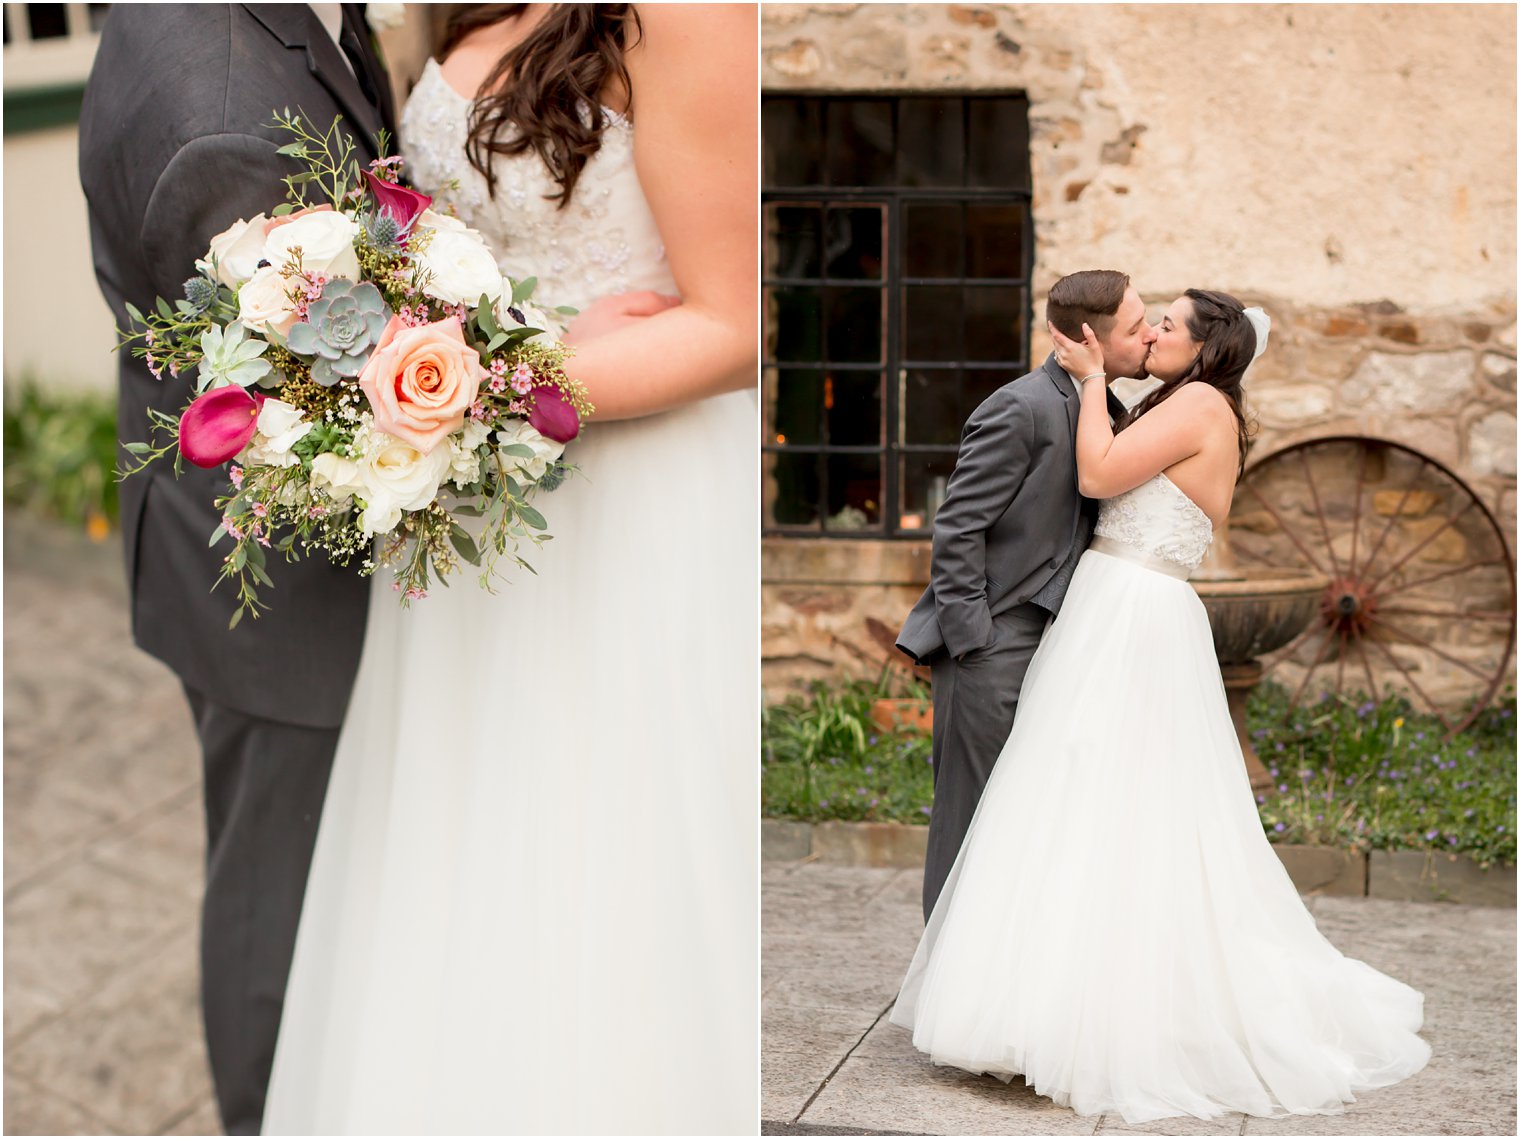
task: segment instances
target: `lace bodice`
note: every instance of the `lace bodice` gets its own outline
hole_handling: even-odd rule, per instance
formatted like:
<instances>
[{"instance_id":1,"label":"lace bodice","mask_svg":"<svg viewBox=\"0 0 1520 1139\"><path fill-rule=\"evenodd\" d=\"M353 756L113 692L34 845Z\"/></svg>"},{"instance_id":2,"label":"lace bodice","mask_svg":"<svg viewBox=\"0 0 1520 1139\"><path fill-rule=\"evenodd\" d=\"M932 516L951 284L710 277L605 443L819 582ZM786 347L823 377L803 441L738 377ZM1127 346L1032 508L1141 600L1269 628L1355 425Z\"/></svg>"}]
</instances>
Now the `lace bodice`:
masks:
<instances>
[{"instance_id":1,"label":"lace bodice","mask_svg":"<svg viewBox=\"0 0 1520 1139\"><path fill-rule=\"evenodd\" d=\"M1212 540L1212 524L1207 514L1162 473L1135 488L1102 502L1094 534L1129 546L1149 555L1193 569L1202 561Z\"/></svg>"},{"instance_id":2,"label":"lace bodice","mask_svg":"<svg viewBox=\"0 0 1520 1139\"><path fill-rule=\"evenodd\" d=\"M539 281L533 299L542 306L565 305L584 307L599 296L642 289L676 293L658 228L639 184L633 158L633 124L624 116L607 110L611 122L601 137L601 147L588 161L565 210L545 198L559 189L536 153L495 158L496 194L489 196L485 178L469 164L465 149L470 102L447 84L435 60L429 60L403 111L400 124L401 148L415 186L435 198L435 208L453 206L460 220L479 231L496 253L502 272L516 279L535 275Z\"/></svg>"}]
</instances>

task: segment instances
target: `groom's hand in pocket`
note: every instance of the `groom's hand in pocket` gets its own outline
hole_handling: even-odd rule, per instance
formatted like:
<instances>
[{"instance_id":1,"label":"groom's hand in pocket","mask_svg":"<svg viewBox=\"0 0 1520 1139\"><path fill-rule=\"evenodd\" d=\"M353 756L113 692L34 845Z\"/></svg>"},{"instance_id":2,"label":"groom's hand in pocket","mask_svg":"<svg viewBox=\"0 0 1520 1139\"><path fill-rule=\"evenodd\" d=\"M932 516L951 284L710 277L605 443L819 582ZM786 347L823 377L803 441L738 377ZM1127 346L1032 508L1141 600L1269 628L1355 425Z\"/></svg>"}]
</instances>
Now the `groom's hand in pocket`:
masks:
<instances>
[{"instance_id":1,"label":"groom's hand in pocket","mask_svg":"<svg viewBox=\"0 0 1520 1139\"><path fill-rule=\"evenodd\" d=\"M680 297L661 294L647 290L600 297L571 320L563 339L569 344L583 343L620 330L680 304Z\"/></svg>"}]
</instances>

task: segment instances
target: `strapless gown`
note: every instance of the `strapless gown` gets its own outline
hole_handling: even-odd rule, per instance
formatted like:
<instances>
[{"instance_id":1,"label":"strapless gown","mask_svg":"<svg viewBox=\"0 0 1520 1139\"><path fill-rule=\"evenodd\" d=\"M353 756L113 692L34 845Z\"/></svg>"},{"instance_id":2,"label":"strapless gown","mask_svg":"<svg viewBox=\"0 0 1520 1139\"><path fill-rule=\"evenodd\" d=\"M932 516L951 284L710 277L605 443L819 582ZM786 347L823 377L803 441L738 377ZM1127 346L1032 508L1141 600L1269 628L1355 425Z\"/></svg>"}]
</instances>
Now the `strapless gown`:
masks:
<instances>
[{"instance_id":1,"label":"strapless gown","mask_svg":"<svg viewBox=\"0 0 1520 1139\"><path fill-rule=\"evenodd\" d=\"M266 1134L753 1133L758 1115L758 791L752 763L758 740L758 422L754 393L724 395L640 420L591 424L565 455L585 472L537 501L555 536L491 596L468 573L405 611L377 574L360 672L333 769L298 937L265 1121ZM402 115L402 148L416 182L485 236L511 277L537 276L540 302L581 307L600 295L639 289L677 291L632 161L633 124L617 116L563 212L542 197L554 187L535 155L497 161L496 199L464 158L467 103L429 62Z\"/></svg>"},{"instance_id":2,"label":"strapless gown","mask_svg":"<svg viewBox=\"0 0 1520 1139\"><path fill-rule=\"evenodd\" d=\"M1010 1080L1018 1074L1038 1092L1085 1115L1116 1113L1132 1124L1173 1116L1324 1114L1339 1112L1361 1092L1405 1079L1426 1065L1422 994L1339 952L1321 935L1263 833L1231 720L1205 610L1186 578L1213 538L1209 517L1163 474L1102 504L1092 547L1081 556L1062 607L1029 666L1015 722L890 1015L934 1062Z\"/></svg>"}]
</instances>

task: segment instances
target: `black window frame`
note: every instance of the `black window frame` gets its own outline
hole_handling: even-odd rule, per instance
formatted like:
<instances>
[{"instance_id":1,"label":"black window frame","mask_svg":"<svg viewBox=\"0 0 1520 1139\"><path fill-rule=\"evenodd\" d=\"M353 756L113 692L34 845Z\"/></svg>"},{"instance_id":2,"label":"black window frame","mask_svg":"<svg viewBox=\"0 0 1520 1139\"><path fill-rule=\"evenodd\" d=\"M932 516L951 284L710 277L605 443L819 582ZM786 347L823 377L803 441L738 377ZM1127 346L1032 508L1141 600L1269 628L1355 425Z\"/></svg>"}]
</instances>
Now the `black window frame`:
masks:
<instances>
[{"instance_id":1,"label":"black window frame","mask_svg":"<svg viewBox=\"0 0 1520 1139\"><path fill-rule=\"evenodd\" d=\"M879 287L885 292L882 361L869 363L812 362L774 359L775 328L768 312L762 368L768 385L773 374L783 370L854 371L880 374L882 430L878 445L835 445L822 436L816 444L778 443L773 407L764 409L762 454L817 454L819 482L816 519L804 525L775 524L768 509L762 523L765 537L910 540L928 540L932 535L932 517L926 517L921 528L903 529L900 524L904 509L901 470L904 459L917 455L947 457L953 465L957 444L907 443L903 393L910 369L931 369L942 372L1004 371L1013 378L1028 372L1033 310L1034 223L1031 188L910 186L894 182L888 185L773 185L768 170L761 183L762 230L772 205L798 204L817 208L879 206L884 210L884 263ZM905 357L902 328L903 290L915 286L1019 288L1023 293L1021 357L1008 360L920 360ZM1021 211L1021 274L1014 277L971 277L963 261L959 277L911 277L904 275L904 226L907 207L916 202L1015 207ZM862 531L828 527L829 455L879 455L881 463L880 523ZM962 100L963 130L976 100L1011 100L1023 102L1027 118L1029 101L1024 91L777 91L764 93L764 100L816 100L818 122L826 121L828 102L879 100L891 102L895 137L900 104L903 99L956 98ZM820 263L817 277L771 277L769 264L762 266L762 291L768 302L772 288L868 287L871 280L827 277L828 266ZM819 168L829 170L827 155Z\"/></svg>"}]
</instances>

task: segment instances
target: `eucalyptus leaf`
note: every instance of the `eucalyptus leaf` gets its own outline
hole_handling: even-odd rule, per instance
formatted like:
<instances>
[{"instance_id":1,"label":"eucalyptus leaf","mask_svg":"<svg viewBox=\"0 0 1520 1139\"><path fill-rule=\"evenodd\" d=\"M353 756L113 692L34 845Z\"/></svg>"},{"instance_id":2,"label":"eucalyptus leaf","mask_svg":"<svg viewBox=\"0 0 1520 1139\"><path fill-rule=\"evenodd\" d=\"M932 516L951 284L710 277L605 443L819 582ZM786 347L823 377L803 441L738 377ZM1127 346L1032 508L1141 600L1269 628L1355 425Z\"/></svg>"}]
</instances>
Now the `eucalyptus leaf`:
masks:
<instances>
[{"instance_id":1,"label":"eucalyptus leaf","mask_svg":"<svg viewBox=\"0 0 1520 1139\"><path fill-rule=\"evenodd\" d=\"M504 456L516 458L533 459L534 451L530 446L523 444L511 444L499 448L499 453Z\"/></svg>"},{"instance_id":2,"label":"eucalyptus leaf","mask_svg":"<svg viewBox=\"0 0 1520 1139\"><path fill-rule=\"evenodd\" d=\"M534 529L543 530L547 527L546 521L537 510L525 503L520 503L517 508L517 512L522 521Z\"/></svg>"},{"instance_id":3,"label":"eucalyptus leaf","mask_svg":"<svg viewBox=\"0 0 1520 1139\"><path fill-rule=\"evenodd\" d=\"M529 298L538 284L536 277L528 277L514 284L511 301L514 305Z\"/></svg>"}]
</instances>

